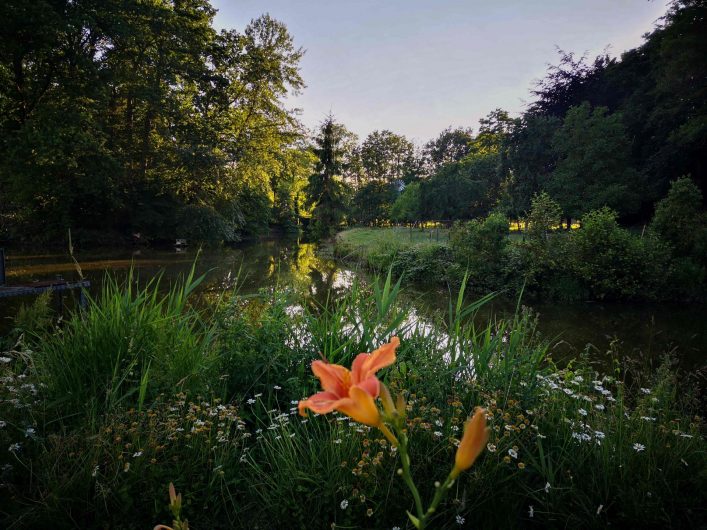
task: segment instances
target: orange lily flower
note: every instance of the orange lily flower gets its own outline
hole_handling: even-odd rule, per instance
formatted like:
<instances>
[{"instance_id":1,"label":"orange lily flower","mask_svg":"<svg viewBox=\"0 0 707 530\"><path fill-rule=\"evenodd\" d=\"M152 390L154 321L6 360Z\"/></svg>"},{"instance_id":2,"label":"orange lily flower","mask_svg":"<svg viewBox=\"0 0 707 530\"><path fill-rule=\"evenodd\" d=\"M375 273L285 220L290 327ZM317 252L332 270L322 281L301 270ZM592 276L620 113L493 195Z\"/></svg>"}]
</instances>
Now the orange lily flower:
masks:
<instances>
[{"instance_id":1,"label":"orange lily flower","mask_svg":"<svg viewBox=\"0 0 707 530\"><path fill-rule=\"evenodd\" d=\"M324 414L337 410L349 416L358 422L372 426L379 426L381 422L379 411L375 404L374 400L380 394L380 382L375 375L377 371L390 365L395 362L395 351L401 341L396 337L392 337L390 343L384 345L371 353L360 353L353 362L351 371L342 366L318 360L312 362L312 371L320 380L323 390L307 399L300 401L298 407L301 415L306 415L306 409L310 409L316 413Z\"/></svg>"},{"instance_id":2,"label":"orange lily flower","mask_svg":"<svg viewBox=\"0 0 707 530\"><path fill-rule=\"evenodd\" d=\"M478 407L473 417L466 421L463 436L456 453L454 467L452 471L452 477L455 478L462 472L470 468L485 446L488 439L488 430L486 426L486 413L485 409Z\"/></svg>"}]
</instances>

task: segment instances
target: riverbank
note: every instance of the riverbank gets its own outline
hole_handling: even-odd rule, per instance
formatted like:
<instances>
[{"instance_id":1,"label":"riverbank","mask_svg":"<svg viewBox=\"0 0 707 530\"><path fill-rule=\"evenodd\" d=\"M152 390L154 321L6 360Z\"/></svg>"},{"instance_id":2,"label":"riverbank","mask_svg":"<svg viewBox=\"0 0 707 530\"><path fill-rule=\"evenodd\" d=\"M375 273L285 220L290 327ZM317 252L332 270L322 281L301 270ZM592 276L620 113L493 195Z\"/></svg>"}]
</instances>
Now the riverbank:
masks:
<instances>
[{"instance_id":1,"label":"riverbank","mask_svg":"<svg viewBox=\"0 0 707 530\"><path fill-rule=\"evenodd\" d=\"M700 393L693 380L665 363L657 370L617 363L611 373L597 373L588 358L580 357L567 369L558 369L548 357L548 339L538 334L535 316L526 311L480 324L468 317L480 307L452 299L452 313L421 320L390 280L366 288L356 282L322 304L311 304L286 286L252 295L195 296L198 281L187 280L158 296L155 285L141 290L108 283L84 313L57 322L40 302L17 318L15 331L4 339L0 441L9 449L0 453L3 486L8 493L0 502L3 524L30 527L145 527L170 520L167 491L170 481L183 496L181 515L195 528L269 528L277 520L296 528L375 528L406 527L406 510L412 510L412 502L396 472L401 459L377 431L333 415L298 417L296 402L318 389L308 365L320 356L347 367L360 351L372 351L396 334L402 340L393 365L379 374L394 394L405 397L412 470L423 498L429 499L453 460L464 419L480 404L489 410L490 438L473 471L462 474L436 513L435 528L455 528L461 520L485 527L522 527L532 523L547 527L694 527L705 517L704 424L699 415Z\"/></svg>"},{"instance_id":2,"label":"riverbank","mask_svg":"<svg viewBox=\"0 0 707 530\"><path fill-rule=\"evenodd\" d=\"M424 283L457 287L465 277L472 291L480 294L491 291L504 291L512 296L522 294L527 300L551 300L563 303L582 301L664 301L704 303L707 299L707 273L700 261L675 255L670 245L653 234L635 234L619 226L613 213L608 210L601 210L587 216L583 228L569 232L561 230L522 233L510 232L507 221L502 215L491 214L487 218L456 224L449 230L438 228L353 228L337 233L333 243L335 255L349 263L354 262L380 273L389 269L405 283Z\"/></svg>"}]
</instances>

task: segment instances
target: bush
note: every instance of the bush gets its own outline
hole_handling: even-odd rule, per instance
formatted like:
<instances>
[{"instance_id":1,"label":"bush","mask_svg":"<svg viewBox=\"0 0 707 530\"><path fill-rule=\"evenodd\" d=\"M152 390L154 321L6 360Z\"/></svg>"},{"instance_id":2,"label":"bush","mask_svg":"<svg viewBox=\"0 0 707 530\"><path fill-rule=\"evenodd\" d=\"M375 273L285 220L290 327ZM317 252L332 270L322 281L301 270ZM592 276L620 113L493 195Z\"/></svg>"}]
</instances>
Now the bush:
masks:
<instances>
[{"instance_id":1,"label":"bush","mask_svg":"<svg viewBox=\"0 0 707 530\"><path fill-rule=\"evenodd\" d=\"M612 298L633 298L641 292L643 286L641 280L643 264L643 255L639 239L618 225L616 212L607 207L587 213L583 218L581 228L571 234L570 251L571 269L586 286L592 297L599 299Z\"/></svg>"},{"instance_id":2,"label":"bush","mask_svg":"<svg viewBox=\"0 0 707 530\"><path fill-rule=\"evenodd\" d=\"M707 239L707 220L701 211L702 205L702 195L698 187L693 183L689 177L683 177L672 182L668 195L657 203L654 217L651 223L651 228L660 237L672 245L677 256L688 256L705 257L699 253L707 249L706 247L700 248L702 241Z\"/></svg>"},{"instance_id":3,"label":"bush","mask_svg":"<svg viewBox=\"0 0 707 530\"><path fill-rule=\"evenodd\" d=\"M450 247L456 261L468 268L471 280L471 284L475 290L500 289L504 284L505 276L504 271L505 255L508 242L509 227L507 218L500 213L493 213L483 220L476 219L471 221L455 223L450 233Z\"/></svg>"}]
</instances>

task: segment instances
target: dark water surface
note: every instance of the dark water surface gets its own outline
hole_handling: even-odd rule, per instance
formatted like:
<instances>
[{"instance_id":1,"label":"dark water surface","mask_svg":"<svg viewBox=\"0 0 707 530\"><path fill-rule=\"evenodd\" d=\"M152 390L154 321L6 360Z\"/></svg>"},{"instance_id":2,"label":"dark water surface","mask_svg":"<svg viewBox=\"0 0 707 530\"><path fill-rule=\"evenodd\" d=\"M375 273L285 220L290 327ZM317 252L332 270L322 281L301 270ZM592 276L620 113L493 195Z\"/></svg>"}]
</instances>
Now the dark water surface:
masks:
<instances>
[{"instance_id":1,"label":"dark water surface","mask_svg":"<svg viewBox=\"0 0 707 530\"><path fill-rule=\"evenodd\" d=\"M619 353L636 358L655 358L665 351L675 351L683 366L690 368L703 365L707 360L707 307L702 305L614 303L586 303L564 304L535 301L526 303L539 314L539 327L544 336L552 340L554 357L567 357L578 353L591 343L591 355L605 362L610 344L615 338L620 341ZM241 293L250 293L264 287L290 286L322 301L330 290L346 288L358 275L364 282L370 279L364 274L347 267L319 252L314 244L287 240L267 240L232 248L202 251L197 263L197 274L206 273L206 278L200 288L216 291L232 288L238 282ZM164 284L188 273L198 252L191 248L185 251L144 249L79 252L76 256L85 278L92 282L92 291L96 292L108 270L120 278L133 266L142 283L162 272ZM78 279L78 271L67 254L7 251L7 281L9 285L54 278L59 275L67 280ZM417 308L422 315L434 310L446 310L449 298L449 290L417 286L404 289L405 295ZM0 333L6 332L11 325L11 319L20 304L30 302L31 298L0 299ZM516 306L515 300L497 299L480 313L479 318L512 314ZM66 305L71 305L72 295L68 294L63 297ZM63 300L55 296L54 302L59 308Z\"/></svg>"}]
</instances>

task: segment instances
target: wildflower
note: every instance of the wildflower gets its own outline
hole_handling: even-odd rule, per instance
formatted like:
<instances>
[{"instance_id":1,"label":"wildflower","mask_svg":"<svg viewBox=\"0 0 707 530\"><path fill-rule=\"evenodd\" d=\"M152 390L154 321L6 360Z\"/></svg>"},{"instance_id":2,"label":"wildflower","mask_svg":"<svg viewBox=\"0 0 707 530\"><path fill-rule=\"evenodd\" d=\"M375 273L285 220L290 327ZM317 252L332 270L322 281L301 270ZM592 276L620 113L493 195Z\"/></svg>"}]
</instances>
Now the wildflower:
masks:
<instances>
[{"instance_id":1,"label":"wildflower","mask_svg":"<svg viewBox=\"0 0 707 530\"><path fill-rule=\"evenodd\" d=\"M345 499L341 501L340 506L341 509L344 510L348 507L349 503L349 501Z\"/></svg>"},{"instance_id":2,"label":"wildflower","mask_svg":"<svg viewBox=\"0 0 707 530\"><path fill-rule=\"evenodd\" d=\"M463 436L455 456L455 464L451 473L454 479L463 471L470 468L487 443L488 437L488 430L486 426L486 411L482 408L478 408L473 417L466 422Z\"/></svg>"},{"instance_id":3,"label":"wildflower","mask_svg":"<svg viewBox=\"0 0 707 530\"><path fill-rule=\"evenodd\" d=\"M496 445L490 443L488 444L487 445L487 450L490 452L496 452L497 448Z\"/></svg>"},{"instance_id":4,"label":"wildflower","mask_svg":"<svg viewBox=\"0 0 707 530\"><path fill-rule=\"evenodd\" d=\"M396 526L392 527L392 530L402 530L399 528L401 527Z\"/></svg>"},{"instance_id":5,"label":"wildflower","mask_svg":"<svg viewBox=\"0 0 707 530\"><path fill-rule=\"evenodd\" d=\"M373 509L369 508L368 508L366 512L366 514L369 518L370 517L373 515Z\"/></svg>"},{"instance_id":6,"label":"wildflower","mask_svg":"<svg viewBox=\"0 0 707 530\"><path fill-rule=\"evenodd\" d=\"M275 390L281 390L282 386L281 388L279 385L274 385L273 388Z\"/></svg>"},{"instance_id":7,"label":"wildflower","mask_svg":"<svg viewBox=\"0 0 707 530\"><path fill-rule=\"evenodd\" d=\"M641 416L641 419L645 421L656 421L656 419L655 417Z\"/></svg>"},{"instance_id":8,"label":"wildflower","mask_svg":"<svg viewBox=\"0 0 707 530\"><path fill-rule=\"evenodd\" d=\"M602 404L596 404L595 407L597 410L601 411L605 410L605 406Z\"/></svg>"},{"instance_id":9,"label":"wildflower","mask_svg":"<svg viewBox=\"0 0 707 530\"><path fill-rule=\"evenodd\" d=\"M601 431L594 431L594 435L597 439L601 440L605 438L605 433Z\"/></svg>"},{"instance_id":10,"label":"wildflower","mask_svg":"<svg viewBox=\"0 0 707 530\"><path fill-rule=\"evenodd\" d=\"M548 494L551 488L551 484L548 482L546 482L544 489L545 493Z\"/></svg>"},{"instance_id":11,"label":"wildflower","mask_svg":"<svg viewBox=\"0 0 707 530\"><path fill-rule=\"evenodd\" d=\"M4 428L6 426L6 422L4 421L0 421L0 428Z\"/></svg>"},{"instance_id":12,"label":"wildflower","mask_svg":"<svg viewBox=\"0 0 707 530\"><path fill-rule=\"evenodd\" d=\"M443 421L439 419L438 419L434 422L437 426L442 427L443 425Z\"/></svg>"},{"instance_id":13,"label":"wildflower","mask_svg":"<svg viewBox=\"0 0 707 530\"><path fill-rule=\"evenodd\" d=\"M633 449L637 452L641 452L645 450L645 446L639 443L634 443L633 445Z\"/></svg>"},{"instance_id":14,"label":"wildflower","mask_svg":"<svg viewBox=\"0 0 707 530\"><path fill-rule=\"evenodd\" d=\"M19 443L14 443L9 446L8 451L14 453L18 452L21 448L21 444Z\"/></svg>"},{"instance_id":15,"label":"wildflower","mask_svg":"<svg viewBox=\"0 0 707 530\"><path fill-rule=\"evenodd\" d=\"M256 403L256 400L252 398L249 398L247 401L247 403L252 405L252 404Z\"/></svg>"},{"instance_id":16,"label":"wildflower","mask_svg":"<svg viewBox=\"0 0 707 530\"><path fill-rule=\"evenodd\" d=\"M464 524L465 520L461 515L457 515L455 519L457 524L461 526L462 525Z\"/></svg>"},{"instance_id":17,"label":"wildflower","mask_svg":"<svg viewBox=\"0 0 707 530\"><path fill-rule=\"evenodd\" d=\"M517 459L518 458L518 454L517 451L511 448L511 449L508 450L508 455L512 457L513 459Z\"/></svg>"},{"instance_id":18,"label":"wildflower","mask_svg":"<svg viewBox=\"0 0 707 530\"><path fill-rule=\"evenodd\" d=\"M518 463L518 468L522 470L525 469L526 466L525 463L521 462Z\"/></svg>"},{"instance_id":19,"label":"wildflower","mask_svg":"<svg viewBox=\"0 0 707 530\"><path fill-rule=\"evenodd\" d=\"M137 458L143 455L143 451L138 451L133 454L133 458Z\"/></svg>"},{"instance_id":20,"label":"wildflower","mask_svg":"<svg viewBox=\"0 0 707 530\"><path fill-rule=\"evenodd\" d=\"M579 409L578 410L579 414L586 417L587 415L587 411L585 409L581 408Z\"/></svg>"},{"instance_id":21,"label":"wildflower","mask_svg":"<svg viewBox=\"0 0 707 530\"><path fill-rule=\"evenodd\" d=\"M443 433L439 431L435 431L433 434L435 437L439 437L438 438L443 436Z\"/></svg>"},{"instance_id":22,"label":"wildflower","mask_svg":"<svg viewBox=\"0 0 707 530\"><path fill-rule=\"evenodd\" d=\"M258 398L262 396L262 393L257 393L253 396L256 398Z\"/></svg>"},{"instance_id":23,"label":"wildflower","mask_svg":"<svg viewBox=\"0 0 707 530\"><path fill-rule=\"evenodd\" d=\"M12 360L11 358L6 356L2 356L1 358L0 356L0 362L6 364L11 362Z\"/></svg>"},{"instance_id":24,"label":"wildflower","mask_svg":"<svg viewBox=\"0 0 707 530\"><path fill-rule=\"evenodd\" d=\"M646 394L644 395L649 395L651 392L651 390L647 388L640 388L641 393Z\"/></svg>"},{"instance_id":25,"label":"wildflower","mask_svg":"<svg viewBox=\"0 0 707 530\"><path fill-rule=\"evenodd\" d=\"M534 509L533 505L530 505L529 508L528 512L529 518L533 518L534 516Z\"/></svg>"},{"instance_id":26,"label":"wildflower","mask_svg":"<svg viewBox=\"0 0 707 530\"><path fill-rule=\"evenodd\" d=\"M34 428L32 427L28 427L25 431L25 437L29 437L34 436L36 432Z\"/></svg>"},{"instance_id":27,"label":"wildflower","mask_svg":"<svg viewBox=\"0 0 707 530\"><path fill-rule=\"evenodd\" d=\"M379 370L392 364L395 360L395 350L399 345L398 337L393 337L389 343L382 346L370 354L366 353L359 354L353 362L351 371L342 366L317 360L312 363L312 369L314 373L320 380L324 391L316 394L306 400L300 401L298 406L301 415L305 415L305 409L309 408L316 413L324 414L337 410L364 424L377 427L381 425L380 414L374 402L380 392L380 383L375 374Z\"/></svg>"}]
</instances>

